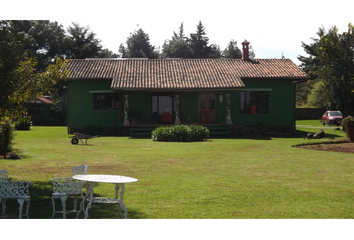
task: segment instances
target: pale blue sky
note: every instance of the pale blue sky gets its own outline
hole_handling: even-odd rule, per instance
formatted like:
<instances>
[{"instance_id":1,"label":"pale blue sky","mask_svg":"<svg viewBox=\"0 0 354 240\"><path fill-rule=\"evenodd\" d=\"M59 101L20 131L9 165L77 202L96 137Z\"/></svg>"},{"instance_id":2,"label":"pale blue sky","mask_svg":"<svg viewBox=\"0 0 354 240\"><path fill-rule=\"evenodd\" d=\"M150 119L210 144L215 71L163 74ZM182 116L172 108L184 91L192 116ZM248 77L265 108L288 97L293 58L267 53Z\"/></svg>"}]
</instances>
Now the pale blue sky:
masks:
<instances>
[{"instance_id":1,"label":"pale blue sky","mask_svg":"<svg viewBox=\"0 0 354 240\"><path fill-rule=\"evenodd\" d=\"M300 63L297 59L298 55L306 55L301 45L301 41L308 44L312 42L311 38L316 36L319 27L323 26L328 29L336 25L341 33L348 30L348 23L354 24L354 19L201 19L203 25L210 44L218 44L223 51L232 38L236 40L239 48L241 48L241 44L246 38L250 43L256 54L256 58L281 58L283 53L285 58L291 59L295 64L299 65ZM196 27L199 23L199 19L51 19L51 21L56 21L64 26L65 30L73 22L77 22L82 26L89 27L95 33L97 38L101 40L101 45L118 54L118 48L121 43L125 44L128 36L133 32L141 28L150 36L150 43L156 47L161 47L165 40L171 39L173 32L178 32L182 21L186 36L196 31Z\"/></svg>"}]
</instances>

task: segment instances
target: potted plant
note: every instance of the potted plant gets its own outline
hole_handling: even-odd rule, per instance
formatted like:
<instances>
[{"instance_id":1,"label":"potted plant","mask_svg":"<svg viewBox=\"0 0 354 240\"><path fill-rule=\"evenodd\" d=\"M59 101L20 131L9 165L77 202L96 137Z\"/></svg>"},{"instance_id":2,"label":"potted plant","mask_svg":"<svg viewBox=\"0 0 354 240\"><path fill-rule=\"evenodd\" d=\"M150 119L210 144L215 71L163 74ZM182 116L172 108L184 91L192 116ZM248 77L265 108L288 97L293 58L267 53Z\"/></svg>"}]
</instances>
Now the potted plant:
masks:
<instances>
[{"instance_id":1,"label":"potted plant","mask_svg":"<svg viewBox=\"0 0 354 240\"><path fill-rule=\"evenodd\" d=\"M343 128L345 129L346 135L348 140L353 141L354 141L354 117L350 116L346 117L345 117L342 122Z\"/></svg>"}]
</instances>

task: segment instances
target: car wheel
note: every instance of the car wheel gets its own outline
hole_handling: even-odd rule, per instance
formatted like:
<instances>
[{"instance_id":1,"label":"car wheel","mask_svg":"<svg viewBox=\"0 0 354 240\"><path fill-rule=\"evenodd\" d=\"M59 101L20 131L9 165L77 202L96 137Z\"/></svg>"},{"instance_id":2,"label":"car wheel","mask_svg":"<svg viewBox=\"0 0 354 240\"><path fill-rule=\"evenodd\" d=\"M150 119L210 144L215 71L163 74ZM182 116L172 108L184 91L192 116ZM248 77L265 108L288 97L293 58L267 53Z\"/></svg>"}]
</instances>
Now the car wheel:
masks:
<instances>
[{"instance_id":1,"label":"car wheel","mask_svg":"<svg viewBox=\"0 0 354 240\"><path fill-rule=\"evenodd\" d=\"M322 125L325 126L325 123L322 119Z\"/></svg>"}]
</instances>

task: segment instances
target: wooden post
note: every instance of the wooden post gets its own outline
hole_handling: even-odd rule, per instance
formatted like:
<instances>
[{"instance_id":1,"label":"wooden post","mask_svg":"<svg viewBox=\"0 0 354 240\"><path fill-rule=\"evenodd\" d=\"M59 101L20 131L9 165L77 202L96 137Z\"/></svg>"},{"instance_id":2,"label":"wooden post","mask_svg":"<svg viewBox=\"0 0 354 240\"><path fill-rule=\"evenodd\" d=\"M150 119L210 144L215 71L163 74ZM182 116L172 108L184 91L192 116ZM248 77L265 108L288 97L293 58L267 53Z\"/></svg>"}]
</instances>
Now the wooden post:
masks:
<instances>
[{"instance_id":1,"label":"wooden post","mask_svg":"<svg viewBox=\"0 0 354 240\"><path fill-rule=\"evenodd\" d=\"M179 95L175 95L175 102L174 100L175 104L175 125L177 125L181 124L179 116Z\"/></svg>"},{"instance_id":2,"label":"wooden post","mask_svg":"<svg viewBox=\"0 0 354 240\"><path fill-rule=\"evenodd\" d=\"M125 96L124 114L124 120L123 125L129 125L129 123L130 125L128 116L129 110L129 96L127 93Z\"/></svg>"},{"instance_id":3,"label":"wooden post","mask_svg":"<svg viewBox=\"0 0 354 240\"><path fill-rule=\"evenodd\" d=\"M231 109L230 98L230 94L226 94L226 104L227 110L226 123L228 124L232 124L231 115Z\"/></svg>"}]
</instances>

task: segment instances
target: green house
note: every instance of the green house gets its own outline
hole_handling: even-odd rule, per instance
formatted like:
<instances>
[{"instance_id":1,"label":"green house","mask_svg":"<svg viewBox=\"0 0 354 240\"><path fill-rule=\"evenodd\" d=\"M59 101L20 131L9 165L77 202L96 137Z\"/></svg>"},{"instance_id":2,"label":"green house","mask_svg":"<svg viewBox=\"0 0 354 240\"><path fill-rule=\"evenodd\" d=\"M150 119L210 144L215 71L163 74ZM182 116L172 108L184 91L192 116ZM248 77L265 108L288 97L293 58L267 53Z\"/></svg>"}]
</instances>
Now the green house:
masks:
<instances>
[{"instance_id":1,"label":"green house","mask_svg":"<svg viewBox=\"0 0 354 240\"><path fill-rule=\"evenodd\" d=\"M241 134L248 129L292 133L295 125L295 83L307 80L308 76L289 59L249 59L248 54L248 44L247 40L243 44L243 59L77 59L69 61L68 90L68 132L92 133L106 135L126 136L150 134L152 130L161 125L187 124L202 125L207 127L213 132L220 134Z\"/></svg>"}]
</instances>

